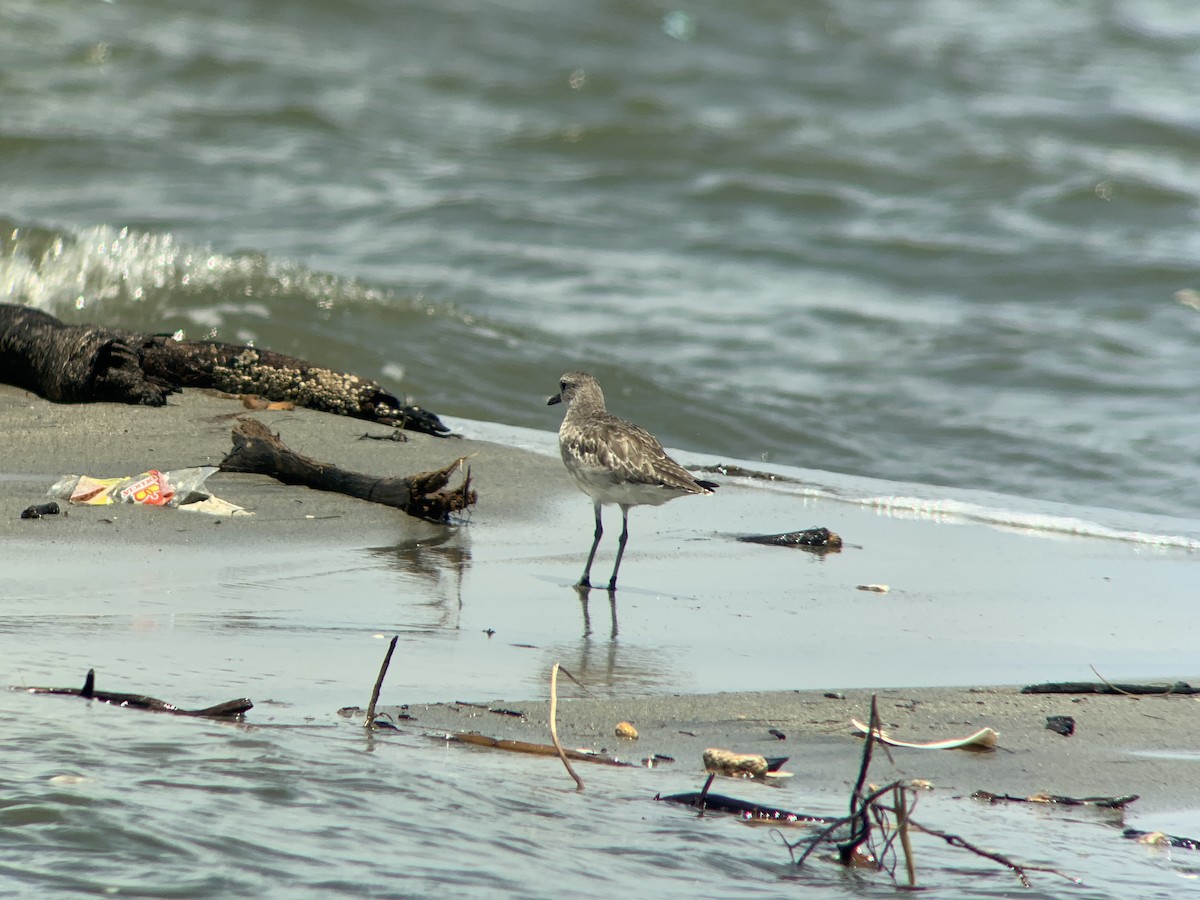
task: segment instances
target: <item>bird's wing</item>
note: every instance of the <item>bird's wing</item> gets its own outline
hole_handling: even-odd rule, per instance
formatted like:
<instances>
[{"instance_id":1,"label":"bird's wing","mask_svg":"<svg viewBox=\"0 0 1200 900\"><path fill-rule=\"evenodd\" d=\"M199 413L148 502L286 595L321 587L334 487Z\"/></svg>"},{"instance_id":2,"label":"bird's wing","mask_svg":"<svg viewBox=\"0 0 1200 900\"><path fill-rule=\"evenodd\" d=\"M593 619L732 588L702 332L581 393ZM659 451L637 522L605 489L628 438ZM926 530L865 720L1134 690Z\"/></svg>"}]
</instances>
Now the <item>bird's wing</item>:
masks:
<instances>
[{"instance_id":1,"label":"bird's wing","mask_svg":"<svg viewBox=\"0 0 1200 900\"><path fill-rule=\"evenodd\" d=\"M610 416L577 431L571 441L571 448L582 464L591 468L610 469L618 480L637 484L660 485L692 493L708 493L709 489L701 484L685 469L667 454L659 441L644 428Z\"/></svg>"}]
</instances>

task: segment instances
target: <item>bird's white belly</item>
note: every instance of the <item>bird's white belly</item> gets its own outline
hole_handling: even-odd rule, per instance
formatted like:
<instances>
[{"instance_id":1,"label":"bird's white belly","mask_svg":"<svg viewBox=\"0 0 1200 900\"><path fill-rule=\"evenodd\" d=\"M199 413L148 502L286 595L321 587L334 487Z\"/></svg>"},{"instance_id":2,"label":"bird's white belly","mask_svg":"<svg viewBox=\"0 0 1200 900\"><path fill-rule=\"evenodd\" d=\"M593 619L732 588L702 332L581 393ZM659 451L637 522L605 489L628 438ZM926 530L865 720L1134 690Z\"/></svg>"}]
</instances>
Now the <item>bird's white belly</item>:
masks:
<instances>
[{"instance_id":1,"label":"bird's white belly","mask_svg":"<svg viewBox=\"0 0 1200 900\"><path fill-rule=\"evenodd\" d=\"M582 491L595 500L603 504L636 505L658 505L686 493L675 489L664 486L616 480L609 469L584 466L570 466L570 471Z\"/></svg>"}]
</instances>

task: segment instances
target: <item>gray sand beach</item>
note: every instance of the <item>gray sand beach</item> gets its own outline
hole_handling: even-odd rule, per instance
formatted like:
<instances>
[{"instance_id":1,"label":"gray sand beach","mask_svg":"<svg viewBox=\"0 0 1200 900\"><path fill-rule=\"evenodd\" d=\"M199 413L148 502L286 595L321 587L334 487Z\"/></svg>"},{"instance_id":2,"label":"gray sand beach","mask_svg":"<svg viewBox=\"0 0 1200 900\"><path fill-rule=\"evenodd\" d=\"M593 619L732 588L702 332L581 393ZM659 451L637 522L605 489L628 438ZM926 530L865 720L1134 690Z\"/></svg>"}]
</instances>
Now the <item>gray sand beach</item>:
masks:
<instances>
[{"instance_id":1,"label":"gray sand beach","mask_svg":"<svg viewBox=\"0 0 1200 900\"><path fill-rule=\"evenodd\" d=\"M899 739L921 741L960 737L988 725L1001 733L998 753L894 749L895 773L961 793L1140 794L1143 807L1180 809L1200 806L1200 769L1194 749L1198 704L1192 697L1024 697L1008 685L1055 680L1095 680L1090 664L1111 680L1188 678L1200 627L1192 611L1195 556L1117 541L1015 532L972 523L901 517L861 506L780 492L743 478L724 478L717 494L631 514L631 542L615 604L600 590L582 599L572 587L590 539L591 508L547 449L472 440L470 423L453 423L468 437L434 438L411 433L405 443L358 439L387 429L305 410L247 413L234 399L187 390L163 409L103 405L60 406L6 387L0 390L0 426L7 446L0 484L7 595L1 612L15 634L2 671L8 684L69 684L93 665L108 688L198 697L240 691L277 700L250 713L250 720L288 722L364 703L389 634L403 635L381 699L384 709L407 703L418 730L467 730L544 742L548 669L560 661L587 689L561 681L560 729L568 745L611 749L632 759L660 753L700 781L699 754L708 745L789 757L798 781L839 792L852 780L861 746L848 721L867 718L870 693L878 691L883 725ZM60 474L118 475L218 463L228 449L234 415L264 420L292 449L352 470L387 475L416 473L468 455L479 504L450 529L355 499L280 484L267 477L217 473L207 485L216 495L255 512L234 518L129 506L70 508L68 515L29 521L17 518ZM735 536L819 525L841 533L848 547L827 557L736 542ZM1044 728L1047 715L1074 715L1077 732L1067 739ZM642 731L638 744L616 741L611 728L624 719ZM459 701L519 709L526 719L493 714ZM879 759L875 779L892 778L892 763ZM863 583L889 583L885 594L856 590ZM612 546L602 545L596 572L611 562ZM150 560L155 576L136 574Z\"/></svg>"}]
</instances>

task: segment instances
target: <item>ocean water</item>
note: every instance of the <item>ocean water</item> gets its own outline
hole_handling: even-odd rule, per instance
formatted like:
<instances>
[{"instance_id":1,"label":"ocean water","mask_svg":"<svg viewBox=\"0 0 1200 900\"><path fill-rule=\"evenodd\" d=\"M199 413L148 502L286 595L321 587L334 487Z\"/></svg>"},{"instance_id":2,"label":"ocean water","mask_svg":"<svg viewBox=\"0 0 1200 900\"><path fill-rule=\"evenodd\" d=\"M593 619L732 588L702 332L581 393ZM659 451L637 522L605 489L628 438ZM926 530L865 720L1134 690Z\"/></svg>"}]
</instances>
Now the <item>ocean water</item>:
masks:
<instances>
[{"instance_id":1,"label":"ocean water","mask_svg":"<svg viewBox=\"0 0 1200 900\"><path fill-rule=\"evenodd\" d=\"M1200 7L1153 0L971 4L952 2L493 2L362 0L189 4L143 0L2 0L0 25L0 301L31 304L66 319L257 344L376 379L449 417L552 431L559 417L544 404L563 370L585 368L602 379L611 409L694 454L893 483L896 505L980 517L1000 505L1024 528L1047 508L1124 536L1152 520L1169 545L1195 548L1200 497L1200 118ZM251 730L158 718L134 726L119 709L65 714L5 697L0 722L29 749L0 761L0 894L107 893L141 896L518 894L776 896L793 878L782 849L762 836L638 804L642 785L616 782L591 806L558 789L492 790L527 777L523 765L478 754L433 756L421 741L365 741L359 730L325 721ZM1149 856L1102 873L1113 886L1071 896L1169 896L1194 867ZM1014 882L952 869L946 895L1009 896ZM822 874L800 882L819 895L891 893L890 887ZM1087 842L1069 821L1045 843L1059 861ZM64 626L50 615L36 628L12 628L3 639L33 641ZM521 879L525 864L562 873L558 891ZM200 662L180 664L179 684L194 684ZM1021 818L991 832L1018 841ZM1063 885L1043 882L1031 896L1060 896ZM86 640L84 611L66 627Z\"/></svg>"},{"instance_id":2,"label":"ocean water","mask_svg":"<svg viewBox=\"0 0 1200 900\"><path fill-rule=\"evenodd\" d=\"M1188 4L1032 2L971 9L960 3L592 3L322 2L200 4L7 0L0 11L0 296L71 318L256 343L376 377L445 414L553 430L557 423L541 402L565 369L593 369L618 413L654 429L670 446L850 474L1187 517L1200 507L1200 301L1196 92L1200 85L1200 14Z\"/></svg>"}]
</instances>

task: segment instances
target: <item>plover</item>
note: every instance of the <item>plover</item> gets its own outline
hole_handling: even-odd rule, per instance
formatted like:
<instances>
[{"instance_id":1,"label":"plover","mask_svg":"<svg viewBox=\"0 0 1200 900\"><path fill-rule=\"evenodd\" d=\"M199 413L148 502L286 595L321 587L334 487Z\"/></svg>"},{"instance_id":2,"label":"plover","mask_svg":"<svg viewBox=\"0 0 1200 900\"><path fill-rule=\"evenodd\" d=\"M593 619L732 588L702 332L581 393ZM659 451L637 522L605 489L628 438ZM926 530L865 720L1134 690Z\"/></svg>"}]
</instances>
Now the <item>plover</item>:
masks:
<instances>
[{"instance_id":1,"label":"plover","mask_svg":"<svg viewBox=\"0 0 1200 900\"><path fill-rule=\"evenodd\" d=\"M578 587L590 587L590 570L603 533L601 509L603 504L618 504L622 510L623 526L608 590L615 592L618 572L628 538L628 511L635 505L659 505L677 497L693 494L711 494L719 485L696 479L666 453L659 441L645 429L607 413L601 386L591 374L571 371L561 377L558 394L548 398L547 405L562 403L567 407L559 432L559 446L564 463L580 489L592 499L595 512L594 540Z\"/></svg>"}]
</instances>

